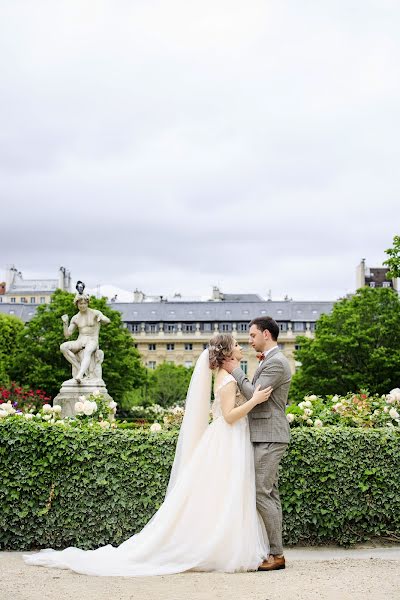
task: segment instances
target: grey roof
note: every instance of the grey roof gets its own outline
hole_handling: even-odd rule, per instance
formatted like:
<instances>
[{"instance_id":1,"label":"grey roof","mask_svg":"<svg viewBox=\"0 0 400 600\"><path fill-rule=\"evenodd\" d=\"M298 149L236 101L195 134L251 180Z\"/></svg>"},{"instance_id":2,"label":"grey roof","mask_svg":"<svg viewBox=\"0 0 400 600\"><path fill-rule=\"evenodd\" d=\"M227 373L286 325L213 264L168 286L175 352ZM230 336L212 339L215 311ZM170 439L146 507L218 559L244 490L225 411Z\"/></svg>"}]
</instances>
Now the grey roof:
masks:
<instances>
[{"instance_id":1,"label":"grey roof","mask_svg":"<svg viewBox=\"0 0 400 600\"><path fill-rule=\"evenodd\" d=\"M13 315L20 318L24 322L28 322L35 315L36 309L38 305L34 304L16 303L0 303L0 313Z\"/></svg>"},{"instance_id":2,"label":"grey roof","mask_svg":"<svg viewBox=\"0 0 400 600\"><path fill-rule=\"evenodd\" d=\"M227 321L246 322L258 316L268 315L279 321L307 321L312 322L317 320L321 314L331 312L334 302L317 302L271 301L249 302L224 302L183 302L113 303L112 307L121 313L124 322L198 322Z\"/></svg>"},{"instance_id":3,"label":"grey roof","mask_svg":"<svg viewBox=\"0 0 400 600\"><path fill-rule=\"evenodd\" d=\"M265 315L273 317L276 321L284 321L315 322L321 314L331 313L334 302L282 301L240 302L200 302L170 302L110 303L110 307L120 312L124 322L225 322L233 321L238 322L247 322L256 317ZM17 316L25 322L29 321L35 313L37 305L17 303L0 303L0 312Z\"/></svg>"},{"instance_id":4,"label":"grey roof","mask_svg":"<svg viewBox=\"0 0 400 600\"><path fill-rule=\"evenodd\" d=\"M9 295L15 293L21 294L22 293L32 293L51 292L56 290L59 284L58 279L41 280L43 279L27 280L20 278L21 279L16 279L10 287L10 288L5 291Z\"/></svg>"},{"instance_id":5,"label":"grey roof","mask_svg":"<svg viewBox=\"0 0 400 600\"><path fill-rule=\"evenodd\" d=\"M264 300L257 294L229 294L223 293L223 302L261 302Z\"/></svg>"}]
</instances>

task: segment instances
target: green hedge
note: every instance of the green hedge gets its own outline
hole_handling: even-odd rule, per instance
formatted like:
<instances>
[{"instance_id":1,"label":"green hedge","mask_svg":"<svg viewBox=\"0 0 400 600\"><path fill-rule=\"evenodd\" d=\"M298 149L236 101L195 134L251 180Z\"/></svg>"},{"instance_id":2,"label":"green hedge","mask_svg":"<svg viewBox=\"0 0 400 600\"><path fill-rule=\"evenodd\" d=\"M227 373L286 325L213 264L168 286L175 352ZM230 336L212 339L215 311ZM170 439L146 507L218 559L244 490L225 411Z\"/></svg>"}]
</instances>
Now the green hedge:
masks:
<instances>
[{"instance_id":1,"label":"green hedge","mask_svg":"<svg viewBox=\"0 0 400 600\"><path fill-rule=\"evenodd\" d=\"M88 549L109 543L116 545L141 529L162 502L176 443L176 432L152 434L142 430L102 430L96 426L76 428L24 420L19 416L0 423L0 548L10 550L25 550L41 547L61 548L72 545ZM400 431L392 428L377 430L325 428L293 430L290 448L281 465L280 486L284 515L284 538L286 544L336 542L344 545L381 535L400 535Z\"/></svg>"}]
</instances>

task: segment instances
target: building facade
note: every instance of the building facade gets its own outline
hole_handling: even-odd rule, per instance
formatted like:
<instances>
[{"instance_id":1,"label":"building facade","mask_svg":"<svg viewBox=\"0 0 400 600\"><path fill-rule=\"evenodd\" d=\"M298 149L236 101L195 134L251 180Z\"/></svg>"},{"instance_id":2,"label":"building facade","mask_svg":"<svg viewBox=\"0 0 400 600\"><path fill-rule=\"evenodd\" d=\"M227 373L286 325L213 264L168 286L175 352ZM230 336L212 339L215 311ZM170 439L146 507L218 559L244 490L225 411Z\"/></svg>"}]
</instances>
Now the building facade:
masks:
<instances>
[{"instance_id":1,"label":"building facade","mask_svg":"<svg viewBox=\"0 0 400 600\"><path fill-rule=\"evenodd\" d=\"M64 267L60 267L58 277L54 279L24 279L22 274L14 265L6 270L6 281L0 283L0 303L21 304L29 304L33 305L40 304L44 304L50 302L52 295L57 288L67 291L71 291L71 274Z\"/></svg>"},{"instance_id":2,"label":"building facade","mask_svg":"<svg viewBox=\"0 0 400 600\"><path fill-rule=\"evenodd\" d=\"M265 301L254 295L236 296L233 302L227 294L228 299L213 301L172 302L168 301L150 302L114 303L113 308L121 313L123 322L132 334L145 365L152 369L164 362L192 367L215 333L231 333L243 348L244 357L241 366L250 378L259 364L254 351L248 342L249 323L253 318L261 316L270 316L276 320L280 328L280 333L278 341L280 347L289 360L293 371L296 367L294 353L298 334L313 338L316 322L321 314L331 312L334 302Z\"/></svg>"},{"instance_id":3,"label":"building facade","mask_svg":"<svg viewBox=\"0 0 400 600\"><path fill-rule=\"evenodd\" d=\"M387 279L388 268L380 267L366 267L366 259L362 259L356 270L356 283L357 289L368 286L372 288L383 287L392 288L398 291L398 283L397 279Z\"/></svg>"}]
</instances>

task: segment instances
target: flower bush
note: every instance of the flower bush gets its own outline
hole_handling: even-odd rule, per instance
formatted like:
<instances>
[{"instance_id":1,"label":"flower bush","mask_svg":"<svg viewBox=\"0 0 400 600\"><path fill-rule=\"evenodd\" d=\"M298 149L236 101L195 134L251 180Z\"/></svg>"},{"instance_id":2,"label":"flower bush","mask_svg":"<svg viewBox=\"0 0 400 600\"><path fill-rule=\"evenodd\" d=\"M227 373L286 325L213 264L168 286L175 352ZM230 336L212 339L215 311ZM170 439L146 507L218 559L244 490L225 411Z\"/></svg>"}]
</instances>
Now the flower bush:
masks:
<instances>
[{"instance_id":1,"label":"flower bush","mask_svg":"<svg viewBox=\"0 0 400 600\"><path fill-rule=\"evenodd\" d=\"M0 410L3 403L11 403L17 412L28 412L32 409L36 410L40 410L44 404L51 402L51 397L46 394L46 392L40 389L33 390L26 386L20 386L13 381L9 386L0 386Z\"/></svg>"},{"instance_id":2,"label":"flower bush","mask_svg":"<svg viewBox=\"0 0 400 600\"><path fill-rule=\"evenodd\" d=\"M328 396L324 398L314 395L305 396L304 400L287 408L287 419L292 427L321 427L329 425L366 428L395 427L400 427L400 388L395 388L387 395L370 394L368 390L362 390L358 393L349 393L345 396Z\"/></svg>"},{"instance_id":3,"label":"flower bush","mask_svg":"<svg viewBox=\"0 0 400 600\"><path fill-rule=\"evenodd\" d=\"M0 421L12 417L22 417L28 420L44 421L50 424L56 423L61 425L78 426L82 424L88 424L92 426L96 422L104 429L117 426L113 422L117 407L117 403L107 399L97 390L88 396L80 396L78 402L75 403L75 416L62 418L61 413L62 411L61 406L57 405L52 406L48 403L43 404L38 410L28 404L19 409L17 404L10 401L0 403Z\"/></svg>"}]
</instances>

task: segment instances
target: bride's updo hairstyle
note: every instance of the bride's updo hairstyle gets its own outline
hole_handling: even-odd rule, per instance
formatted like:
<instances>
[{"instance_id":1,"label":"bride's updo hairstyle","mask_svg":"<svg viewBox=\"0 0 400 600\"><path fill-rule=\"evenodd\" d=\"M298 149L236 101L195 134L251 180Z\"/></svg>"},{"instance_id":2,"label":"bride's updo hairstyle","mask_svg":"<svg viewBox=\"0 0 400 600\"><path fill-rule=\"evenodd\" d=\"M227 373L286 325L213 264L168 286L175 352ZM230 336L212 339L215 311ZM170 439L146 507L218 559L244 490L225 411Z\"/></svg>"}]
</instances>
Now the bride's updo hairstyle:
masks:
<instances>
[{"instance_id":1,"label":"bride's updo hairstyle","mask_svg":"<svg viewBox=\"0 0 400 600\"><path fill-rule=\"evenodd\" d=\"M222 334L218 334L211 339L209 343L209 365L211 370L217 369L221 366L225 359L230 358L232 354L235 344L235 340L231 334L226 333Z\"/></svg>"}]
</instances>

